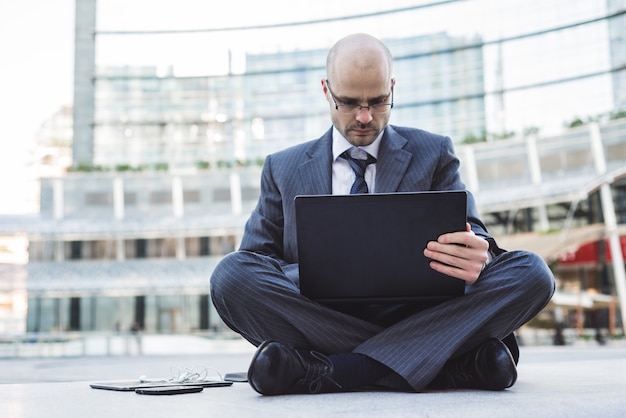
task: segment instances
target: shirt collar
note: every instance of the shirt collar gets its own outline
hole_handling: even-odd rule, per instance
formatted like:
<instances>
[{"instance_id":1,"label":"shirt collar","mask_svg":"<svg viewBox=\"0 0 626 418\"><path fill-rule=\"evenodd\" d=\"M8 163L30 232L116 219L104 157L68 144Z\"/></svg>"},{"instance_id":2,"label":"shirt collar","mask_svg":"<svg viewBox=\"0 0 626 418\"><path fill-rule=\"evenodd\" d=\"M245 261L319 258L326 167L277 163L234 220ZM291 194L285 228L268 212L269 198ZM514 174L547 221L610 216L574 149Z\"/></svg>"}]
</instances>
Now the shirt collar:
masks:
<instances>
[{"instance_id":1,"label":"shirt collar","mask_svg":"<svg viewBox=\"0 0 626 418\"><path fill-rule=\"evenodd\" d=\"M342 153L354 146L338 131L336 127L333 127L333 143L332 147L333 155L333 161L336 161ZM373 157L377 159L380 143L384 130L383 130L373 142L369 145L362 147L358 147L365 151Z\"/></svg>"}]
</instances>

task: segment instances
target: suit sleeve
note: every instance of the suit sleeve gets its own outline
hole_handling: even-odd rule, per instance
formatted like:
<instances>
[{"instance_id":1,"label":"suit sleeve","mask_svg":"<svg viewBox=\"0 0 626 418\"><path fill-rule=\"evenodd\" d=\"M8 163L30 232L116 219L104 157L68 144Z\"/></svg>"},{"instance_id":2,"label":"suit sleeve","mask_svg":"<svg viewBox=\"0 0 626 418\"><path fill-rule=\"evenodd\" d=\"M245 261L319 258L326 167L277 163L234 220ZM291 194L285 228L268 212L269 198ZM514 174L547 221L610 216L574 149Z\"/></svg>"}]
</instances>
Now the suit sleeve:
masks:
<instances>
[{"instance_id":1,"label":"suit sleeve","mask_svg":"<svg viewBox=\"0 0 626 418\"><path fill-rule=\"evenodd\" d=\"M271 156L268 156L264 163L261 176L260 197L257 205L246 224L240 249L263 254L278 259L283 259L283 244L284 222L282 199L279 189L274 180L272 172L272 161Z\"/></svg>"}]
</instances>

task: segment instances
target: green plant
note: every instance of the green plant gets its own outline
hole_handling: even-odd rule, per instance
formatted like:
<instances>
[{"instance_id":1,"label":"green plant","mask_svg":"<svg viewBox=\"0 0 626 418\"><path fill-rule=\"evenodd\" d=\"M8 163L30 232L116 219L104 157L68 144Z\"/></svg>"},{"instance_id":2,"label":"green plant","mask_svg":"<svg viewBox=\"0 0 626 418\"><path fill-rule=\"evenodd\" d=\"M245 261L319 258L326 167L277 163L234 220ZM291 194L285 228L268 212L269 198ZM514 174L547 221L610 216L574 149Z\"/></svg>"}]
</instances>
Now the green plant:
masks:
<instances>
[{"instance_id":1,"label":"green plant","mask_svg":"<svg viewBox=\"0 0 626 418\"><path fill-rule=\"evenodd\" d=\"M233 162L223 160L219 160L218 162L217 160L217 167L220 168L231 168L233 164L231 163Z\"/></svg>"},{"instance_id":2,"label":"green plant","mask_svg":"<svg viewBox=\"0 0 626 418\"><path fill-rule=\"evenodd\" d=\"M479 143L486 142L487 138L486 132L484 130L480 136L478 136L474 134L470 134L466 135L462 142L462 144L467 144L467 145Z\"/></svg>"},{"instance_id":3,"label":"green plant","mask_svg":"<svg viewBox=\"0 0 626 418\"><path fill-rule=\"evenodd\" d=\"M106 167L86 163L82 163L75 166L72 166L68 168L68 172L105 172L110 170Z\"/></svg>"},{"instance_id":4,"label":"green plant","mask_svg":"<svg viewBox=\"0 0 626 418\"><path fill-rule=\"evenodd\" d=\"M523 135L526 136L536 135L539 133L540 129L539 127L533 126L528 126L530 127L525 127L523 130Z\"/></svg>"},{"instance_id":5,"label":"green plant","mask_svg":"<svg viewBox=\"0 0 626 418\"><path fill-rule=\"evenodd\" d=\"M571 128L572 128L584 125L585 123L581 118L577 117L576 118L569 122L566 122L565 125L566 127Z\"/></svg>"},{"instance_id":6,"label":"green plant","mask_svg":"<svg viewBox=\"0 0 626 418\"><path fill-rule=\"evenodd\" d=\"M133 171L132 167L128 164L119 164L115 166L115 171L120 172L124 172Z\"/></svg>"},{"instance_id":7,"label":"green plant","mask_svg":"<svg viewBox=\"0 0 626 418\"><path fill-rule=\"evenodd\" d=\"M610 120L614 120L624 118L626 118L626 109L622 109L611 113L609 117Z\"/></svg>"},{"instance_id":8,"label":"green plant","mask_svg":"<svg viewBox=\"0 0 626 418\"><path fill-rule=\"evenodd\" d=\"M513 131L507 131L509 132L502 131L504 132L496 133L495 133L492 135L494 140L502 140L511 138L515 136L515 132Z\"/></svg>"}]
</instances>

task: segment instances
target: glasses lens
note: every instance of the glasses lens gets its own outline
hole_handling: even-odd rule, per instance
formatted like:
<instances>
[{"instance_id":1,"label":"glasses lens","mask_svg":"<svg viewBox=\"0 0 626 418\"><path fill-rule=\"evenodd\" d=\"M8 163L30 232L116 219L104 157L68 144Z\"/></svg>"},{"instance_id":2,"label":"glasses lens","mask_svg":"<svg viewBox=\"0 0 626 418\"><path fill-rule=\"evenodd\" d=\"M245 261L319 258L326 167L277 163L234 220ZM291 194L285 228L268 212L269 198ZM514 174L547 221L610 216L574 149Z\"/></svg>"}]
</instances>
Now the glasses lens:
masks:
<instances>
[{"instance_id":1,"label":"glasses lens","mask_svg":"<svg viewBox=\"0 0 626 418\"><path fill-rule=\"evenodd\" d=\"M379 105L374 105L364 108L373 114L383 114L388 112L391 108L391 104L383 104ZM344 114L351 114L356 113L361 111L362 107L358 105L338 105L338 111Z\"/></svg>"},{"instance_id":2,"label":"glasses lens","mask_svg":"<svg viewBox=\"0 0 626 418\"><path fill-rule=\"evenodd\" d=\"M345 105L340 105L338 108L339 112L346 114L356 113L356 112L359 108L359 106Z\"/></svg>"},{"instance_id":3,"label":"glasses lens","mask_svg":"<svg viewBox=\"0 0 626 418\"><path fill-rule=\"evenodd\" d=\"M382 105L372 106L370 108L372 112L372 113L381 114L387 113L390 109L392 107L388 104L380 104Z\"/></svg>"}]
</instances>

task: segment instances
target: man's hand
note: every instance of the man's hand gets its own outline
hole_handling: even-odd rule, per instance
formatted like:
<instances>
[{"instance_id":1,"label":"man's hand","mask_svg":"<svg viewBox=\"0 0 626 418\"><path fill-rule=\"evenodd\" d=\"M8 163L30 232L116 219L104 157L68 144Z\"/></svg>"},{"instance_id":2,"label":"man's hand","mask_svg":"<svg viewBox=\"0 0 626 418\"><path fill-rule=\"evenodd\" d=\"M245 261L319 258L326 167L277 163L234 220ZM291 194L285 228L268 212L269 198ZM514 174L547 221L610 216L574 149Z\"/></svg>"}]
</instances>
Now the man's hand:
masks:
<instances>
[{"instance_id":1,"label":"man's hand","mask_svg":"<svg viewBox=\"0 0 626 418\"><path fill-rule=\"evenodd\" d=\"M489 244L487 240L475 235L471 228L469 223L466 223L466 232L457 232L445 234L438 237L437 241L430 241L424 251L425 256L432 260L430 264L431 268L446 275L464 280L467 284L471 284L475 283L489 259Z\"/></svg>"}]
</instances>

